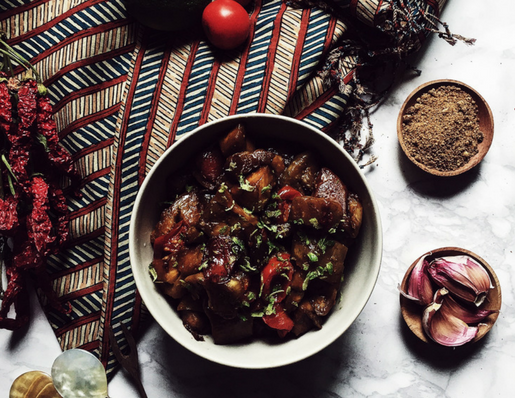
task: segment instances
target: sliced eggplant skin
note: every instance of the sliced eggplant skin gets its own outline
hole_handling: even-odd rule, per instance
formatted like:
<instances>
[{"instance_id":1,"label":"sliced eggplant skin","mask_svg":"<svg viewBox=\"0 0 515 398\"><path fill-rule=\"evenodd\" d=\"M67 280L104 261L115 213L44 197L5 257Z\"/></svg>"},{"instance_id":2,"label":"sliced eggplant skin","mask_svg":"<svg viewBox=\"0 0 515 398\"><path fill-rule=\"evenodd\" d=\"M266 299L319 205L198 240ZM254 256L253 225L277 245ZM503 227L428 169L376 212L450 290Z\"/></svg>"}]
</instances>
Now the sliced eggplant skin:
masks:
<instances>
[{"instance_id":1,"label":"sliced eggplant skin","mask_svg":"<svg viewBox=\"0 0 515 398\"><path fill-rule=\"evenodd\" d=\"M337 226L343 218L343 211L342 207L337 201L329 199L312 197L313 196L301 196L293 199L290 213L289 220L295 223L310 227L315 229L328 230Z\"/></svg>"}]
</instances>

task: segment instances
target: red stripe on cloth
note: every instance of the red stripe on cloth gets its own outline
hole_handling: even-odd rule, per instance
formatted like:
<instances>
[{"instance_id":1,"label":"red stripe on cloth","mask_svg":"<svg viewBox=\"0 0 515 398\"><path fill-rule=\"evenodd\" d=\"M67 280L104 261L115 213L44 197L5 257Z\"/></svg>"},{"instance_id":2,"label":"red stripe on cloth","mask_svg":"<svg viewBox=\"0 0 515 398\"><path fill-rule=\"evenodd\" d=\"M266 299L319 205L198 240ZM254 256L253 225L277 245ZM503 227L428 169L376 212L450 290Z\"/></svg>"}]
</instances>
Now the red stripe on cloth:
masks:
<instances>
[{"instance_id":1,"label":"red stripe on cloth","mask_svg":"<svg viewBox=\"0 0 515 398\"><path fill-rule=\"evenodd\" d=\"M63 67L52 76L43 82L46 87L48 87L65 74L71 71L85 66L94 64L102 61L106 59L111 59L116 57L122 54L132 52L135 46L135 43L104 53L80 60L80 61L70 63Z\"/></svg>"},{"instance_id":2,"label":"red stripe on cloth","mask_svg":"<svg viewBox=\"0 0 515 398\"><path fill-rule=\"evenodd\" d=\"M29 3L19 6L17 6L9 10L5 11L2 12L0 21L5 20L16 14L20 14L27 11L32 8L36 8L35 7L53 0L34 0Z\"/></svg>"},{"instance_id":3,"label":"red stripe on cloth","mask_svg":"<svg viewBox=\"0 0 515 398\"><path fill-rule=\"evenodd\" d=\"M113 145L114 139L114 137L109 137L102 141L97 144L92 145L78 151L72 155L74 160L76 161L82 157L83 157L89 154L110 146Z\"/></svg>"},{"instance_id":4,"label":"red stripe on cloth","mask_svg":"<svg viewBox=\"0 0 515 398\"><path fill-rule=\"evenodd\" d=\"M95 85L89 86L83 89L75 91L72 93L68 94L60 101L53 106L54 113L57 112L68 103L78 98L83 97L110 87L115 86L126 81L127 76L123 75L115 79L108 81L103 82Z\"/></svg>"},{"instance_id":5,"label":"red stripe on cloth","mask_svg":"<svg viewBox=\"0 0 515 398\"><path fill-rule=\"evenodd\" d=\"M159 72L158 79L152 100L151 107L147 124L146 131L143 142L139 160L138 181L140 186L145 177L145 173L147 162L147 156L149 144L152 135L151 133L157 112L161 92L167 70L167 65L170 59L171 53L170 47L164 53Z\"/></svg>"},{"instance_id":6,"label":"red stripe on cloth","mask_svg":"<svg viewBox=\"0 0 515 398\"><path fill-rule=\"evenodd\" d=\"M196 54L198 50L199 46L199 42L197 39L192 45L188 58L184 74L182 78L181 88L179 94L178 101L173 121L170 128L170 132L167 145L168 147L174 142L176 135L180 118L184 109L185 95L187 88L189 79L192 69Z\"/></svg>"},{"instance_id":7,"label":"red stripe on cloth","mask_svg":"<svg viewBox=\"0 0 515 398\"><path fill-rule=\"evenodd\" d=\"M70 220L72 220L82 216L91 212L103 206L107 203L107 199L108 198L104 197L100 199L99 199L80 209L71 213L70 214Z\"/></svg>"},{"instance_id":8,"label":"red stripe on cloth","mask_svg":"<svg viewBox=\"0 0 515 398\"><path fill-rule=\"evenodd\" d=\"M97 340L90 342L77 347L82 349L93 353L96 352L99 346L99 341Z\"/></svg>"},{"instance_id":9,"label":"red stripe on cloth","mask_svg":"<svg viewBox=\"0 0 515 398\"><path fill-rule=\"evenodd\" d=\"M103 261L103 256L101 256L91 260L81 263L69 268L66 268L60 271L53 273L52 274L52 280L54 280L64 276L72 274L83 269L88 268L95 264L97 264Z\"/></svg>"},{"instance_id":10,"label":"red stripe on cloth","mask_svg":"<svg viewBox=\"0 0 515 398\"><path fill-rule=\"evenodd\" d=\"M103 110L76 120L71 123L59 132L59 137L61 140L65 137L72 132L77 130L84 126L88 125L96 121L110 116L117 113L122 105L120 103Z\"/></svg>"},{"instance_id":11,"label":"red stripe on cloth","mask_svg":"<svg viewBox=\"0 0 515 398\"><path fill-rule=\"evenodd\" d=\"M102 227L88 234L86 234L74 239L70 239L62 245L62 250L72 247L82 244L82 243L90 241L104 234L105 234L105 227Z\"/></svg>"},{"instance_id":12,"label":"red stripe on cloth","mask_svg":"<svg viewBox=\"0 0 515 398\"><path fill-rule=\"evenodd\" d=\"M60 22L69 17L82 10L89 8L94 5L100 3L108 1L109 0L89 0L75 7L56 17L50 21L26 33L13 38L9 41L10 46L15 45L48 30ZM20 11L16 7L16 14L20 14Z\"/></svg>"},{"instance_id":13,"label":"red stripe on cloth","mask_svg":"<svg viewBox=\"0 0 515 398\"><path fill-rule=\"evenodd\" d=\"M76 299L88 294L94 293L100 291L102 291L103 287L103 282L101 282L83 289L77 290L70 293L62 296L60 297L60 301L64 302Z\"/></svg>"},{"instance_id":14,"label":"red stripe on cloth","mask_svg":"<svg viewBox=\"0 0 515 398\"><path fill-rule=\"evenodd\" d=\"M36 63L64 47L70 43L81 38L94 35L100 33L126 25L130 24L130 20L127 19L117 20L118 21L111 22L95 27L83 30L73 35L54 45L47 50L40 53L36 56L28 60L32 65L36 64ZM14 74L20 74L25 70L23 66L18 66L14 68ZM10 39L8 44L13 45L12 41Z\"/></svg>"},{"instance_id":15,"label":"red stripe on cloth","mask_svg":"<svg viewBox=\"0 0 515 398\"><path fill-rule=\"evenodd\" d=\"M106 305L104 309L104 322L110 323L112 318L113 304L115 296L116 278L117 267L118 241L120 195L120 191L122 176L121 170L122 166L125 142L127 137L128 127L126 120L130 113L139 75L144 58L147 44L143 39L142 43L134 64L132 77L122 118L123 122L118 137L118 148L114 165L116 171L113 176L112 193L111 235L109 259L111 263L109 268L107 282L105 285L104 293ZM108 338L103 338L101 342L101 362L106 366L109 358L110 348Z\"/></svg>"},{"instance_id":16,"label":"red stripe on cloth","mask_svg":"<svg viewBox=\"0 0 515 398\"><path fill-rule=\"evenodd\" d=\"M220 57L216 57L214 62L212 68L208 82L206 91L206 95L203 108L199 120L199 125L205 124L208 118L211 107L212 100L216 86L216 80L221 63Z\"/></svg>"},{"instance_id":17,"label":"red stripe on cloth","mask_svg":"<svg viewBox=\"0 0 515 398\"><path fill-rule=\"evenodd\" d=\"M305 40L307 33L311 11L310 9L304 9L302 13L301 21L298 34L297 42L294 53L293 58L292 66L288 91L288 99L292 96L296 90L296 87L298 79L298 73L301 56L304 46Z\"/></svg>"},{"instance_id":18,"label":"red stripe on cloth","mask_svg":"<svg viewBox=\"0 0 515 398\"><path fill-rule=\"evenodd\" d=\"M248 58L250 49L255 33L255 29L258 16L262 6L262 1L256 0L255 3L255 7L250 17L251 24L251 28L247 42L246 47L242 54L238 72L235 83L235 89L231 104L229 111L230 115L236 113L243 83L246 69L246 65Z\"/></svg>"},{"instance_id":19,"label":"red stripe on cloth","mask_svg":"<svg viewBox=\"0 0 515 398\"><path fill-rule=\"evenodd\" d=\"M321 106L322 104L326 102L334 95L338 92L336 85L331 85L331 87L321 95L312 103L301 111L300 113L295 116L295 119L301 120L308 116L311 113Z\"/></svg>"},{"instance_id":20,"label":"red stripe on cloth","mask_svg":"<svg viewBox=\"0 0 515 398\"><path fill-rule=\"evenodd\" d=\"M285 3L281 3L281 8L278 13L276 17L274 29L272 33L272 38L270 43L269 48L267 59L267 63L261 93L257 110L258 113L264 113L266 109L267 102L271 77L273 73L277 45L280 38L281 23L282 17L287 7Z\"/></svg>"},{"instance_id":21,"label":"red stripe on cloth","mask_svg":"<svg viewBox=\"0 0 515 398\"><path fill-rule=\"evenodd\" d=\"M55 331L56 337L60 337L64 334L82 325L93 322L98 321L100 317L100 311L98 311L81 317L71 321L61 328L57 328Z\"/></svg>"}]
</instances>

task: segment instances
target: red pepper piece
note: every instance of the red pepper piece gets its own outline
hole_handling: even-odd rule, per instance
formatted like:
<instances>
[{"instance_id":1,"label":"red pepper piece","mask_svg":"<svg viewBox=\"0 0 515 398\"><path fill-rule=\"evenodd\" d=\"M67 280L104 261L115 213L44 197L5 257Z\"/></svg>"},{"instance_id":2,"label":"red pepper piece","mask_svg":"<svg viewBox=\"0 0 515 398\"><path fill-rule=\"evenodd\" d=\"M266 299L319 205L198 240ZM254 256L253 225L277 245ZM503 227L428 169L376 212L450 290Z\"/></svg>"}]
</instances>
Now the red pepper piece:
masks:
<instances>
[{"instance_id":1,"label":"red pepper piece","mask_svg":"<svg viewBox=\"0 0 515 398\"><path fill-rule=\"evenodd\" d=\"M51 235L53 226L51 221L47 212L49 208L48 195L48 186L44 179L40 177L34 177L32 181L31 191L33 199L32 210L27 219L27 231L29 238L33 240L35 247L38 252L48 253L46 246L54 242L55 236Z\"/></svg>"},{"instance_id":2,"label":"red pepper piece","mask_svg":"<svg viewBox=\"0 0 515 398\"><path fill-rule=\"evenodd\" d=\"M176 223L169 233L162 235L155 239L153 246L154 252L154 259L162 259L164 255L165 248L170 251L177 251L184 243L180 235L186 228L184 220L181 220L177 223Z\"/></svg>"},{"instance_id":3,"label":"red pepper piece","mask_svg":"<svg viewBox=\"0 0 515 398\"><path fill-rule=\"evenodd\" d=\"M221 283L227 280L231 274L236 261L236 257L232 249L234 244L230 236L220 235L209 240L207 247L207 251L208 265L206 269L204 269L204 277L214 283Z\"/></svg>"},{"instance_id":4,"label":"red pepper piece","mask_svg":"<svg viewBox=\"0 0 515 398\"><path fill-rule=\"evenodd\" d=\"M278 191L278 196L283 200L279 203L278 208L281 212L281 217L283 222L288 222L290 212L291 208L291 203L295 197L303 196L299 191L295 189L290 186L286 185Z\"/></svg>"},{"instance_id":5,"label":"red pepper piece","mask_svg":"<svg viewBox=\"0 0 515 398\"><path fill-rule=\"evenodd\" d=\"M262 297L266 298L272 293L275 286L280 285L280 291L273 296L276 303L281 302L286 297L288 288L291 284L294 270L290 260L290 255L286 253L280 253L276 256L272 257L261 273L261 281L262 285L261 292Z\"/></svg>"},{"instance_id":6,"label":"red pepper piece","mask_svg":"<svg viewBox=\"0 0 515 398\"><path fill-rule=\"evenodd\" d=\"M302 196L302 195L299 191L295 189L290 186L287 185L283 187L278 191L278 196L282 199L291 201L296 197Z\"/></svg>"},{"instance_id":7,"label":"red pepper piece","mask_svg":"<svg viewBox=\"0 0 515 398\"><path fill-rule=\"evenodd\" d=\"M262 318L265 324L271 328L276 329L280 337L284 337L287 333L291 331L294 326L294 322L286 313L284 309L280 303L275 303L274 307L275 313L268 315L264 315Z\"/></svg>"}]
</instances>

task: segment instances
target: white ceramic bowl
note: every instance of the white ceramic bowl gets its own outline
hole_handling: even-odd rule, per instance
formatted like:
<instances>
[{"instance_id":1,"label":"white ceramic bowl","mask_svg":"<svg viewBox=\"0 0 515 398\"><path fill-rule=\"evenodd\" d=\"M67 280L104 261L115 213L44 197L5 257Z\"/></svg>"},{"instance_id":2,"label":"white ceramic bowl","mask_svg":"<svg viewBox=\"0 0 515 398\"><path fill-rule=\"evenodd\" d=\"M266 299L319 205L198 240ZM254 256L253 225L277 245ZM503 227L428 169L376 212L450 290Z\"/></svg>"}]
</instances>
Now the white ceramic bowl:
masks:
<instances>
[{"instance_id":1,"label":"white ceramic bowl","mask_svg":"<svg viewBox=\"0 0 515 398\"><path fill-rule=\"evenodd\" d=\"M192 352L211 361L230 366L242 368L270 368L290 364L306 358L320 351L340 337L356 319L366 304L374 288L379 273L382 254L382 230L377 204L364 176L355 162L337 143L322 132L302 122L287 117L261 114L248 114L227 117L202 126L172 145L156 163L147 176L137 196L132 215L129 238L131 263L136 284L143 300L151 314L164 330L179 343ZM274 138L301 144L307 149L320 154L325 166L329 167L341 178L351 191L357 193L362 201L364 211L362 228L355 244L351 249L345 263L344 280L341 290L341 299L327 319L321 330L311 331L298 338L272 345L260 340L240 345L215 345L208 335L204 341L196 341L184 327L180 318L151 280L147 267L152 262L153 252L150 242L150 233L159 219L160 205L165 199L163 181L195 154L235 126L239 122L243 123L249 136L256 135L269 138L272 143Z\"/></svg>"}]
</instances>

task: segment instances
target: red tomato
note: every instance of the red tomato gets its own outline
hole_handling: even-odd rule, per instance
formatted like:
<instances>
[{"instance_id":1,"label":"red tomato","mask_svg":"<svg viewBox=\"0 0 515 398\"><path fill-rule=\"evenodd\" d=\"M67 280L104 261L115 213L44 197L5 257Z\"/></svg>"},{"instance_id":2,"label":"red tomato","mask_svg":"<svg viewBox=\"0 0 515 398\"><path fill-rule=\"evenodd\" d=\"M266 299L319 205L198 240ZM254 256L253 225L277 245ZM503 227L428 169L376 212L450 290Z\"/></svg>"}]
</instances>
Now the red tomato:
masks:
<instances>
[{"instance_id":1,"label":"red tomato","mask_svg":"<svg viewBox=\"0 0 515 398\"><path fill-rule=\"evenodd\" d=\"M227 50L236 48L246 40L250 32L250 18L243 6L234 0L215 0L206 6L203 12L202 19L202 24L208 40L216 47Z\"/></svg>"}]
</instances>

